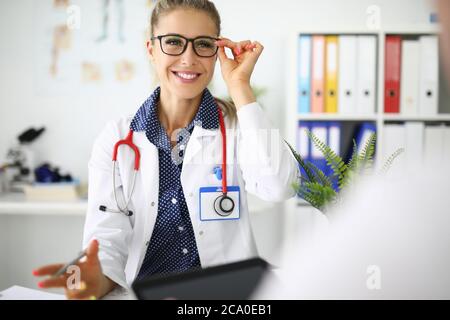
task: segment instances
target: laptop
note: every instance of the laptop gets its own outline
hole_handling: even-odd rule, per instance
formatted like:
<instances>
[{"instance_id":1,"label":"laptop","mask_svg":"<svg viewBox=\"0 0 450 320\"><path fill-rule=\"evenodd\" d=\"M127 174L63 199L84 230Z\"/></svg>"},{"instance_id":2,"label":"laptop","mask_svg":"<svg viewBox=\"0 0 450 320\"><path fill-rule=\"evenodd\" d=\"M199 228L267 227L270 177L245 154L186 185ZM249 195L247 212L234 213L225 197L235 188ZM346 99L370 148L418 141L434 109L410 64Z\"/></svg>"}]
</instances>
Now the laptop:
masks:
<instances>
[{"instance_id":1,"label":"laptop","mask_svg":"<svg viewBox=\"0 0 450 320\"><path fill-rule=\"evenodd\" d=\"M168 275L160 275L154 276L144 279L137 280L132 284L132 288L136 296L139 300L205 300L242 300L249 299L251 295L255 290L263 277L268 270L268 263L259 257L233 263L180 273Z\"/></svg>"}]
</instances>

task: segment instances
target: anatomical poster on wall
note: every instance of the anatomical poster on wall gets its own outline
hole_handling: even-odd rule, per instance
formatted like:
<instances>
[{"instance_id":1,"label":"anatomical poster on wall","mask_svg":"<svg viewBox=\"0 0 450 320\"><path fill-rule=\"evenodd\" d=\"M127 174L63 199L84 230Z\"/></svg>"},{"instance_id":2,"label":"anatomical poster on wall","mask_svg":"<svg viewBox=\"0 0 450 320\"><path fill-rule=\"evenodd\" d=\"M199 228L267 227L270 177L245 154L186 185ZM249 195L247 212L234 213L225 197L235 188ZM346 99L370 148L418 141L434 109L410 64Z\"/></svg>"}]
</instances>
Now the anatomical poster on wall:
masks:
<instances>
[{"instance_id":1,"label":"anatomical poster on wall","mask_svg":"<svg viewBox=\"0 0 450 320\"><path fill-rule=\"evenodd\" d=\"M33 37L34 64L35 68L34 77L37 94L42 95L73 95L89 93L109 92L113 90L144 83L151 84L151 68L145 46L148 35L150 13L154 4L152 0L35 0L34 8Z\"/></svg>"}]
</instances>

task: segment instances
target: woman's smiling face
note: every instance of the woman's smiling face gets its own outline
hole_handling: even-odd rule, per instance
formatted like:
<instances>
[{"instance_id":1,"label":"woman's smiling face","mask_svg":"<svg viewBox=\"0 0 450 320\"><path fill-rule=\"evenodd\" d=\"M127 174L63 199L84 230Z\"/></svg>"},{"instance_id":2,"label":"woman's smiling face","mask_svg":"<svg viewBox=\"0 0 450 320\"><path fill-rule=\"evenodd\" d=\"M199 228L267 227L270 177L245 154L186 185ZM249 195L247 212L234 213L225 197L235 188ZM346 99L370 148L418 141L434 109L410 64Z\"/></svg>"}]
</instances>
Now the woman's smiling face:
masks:
<instances>
[{"instance_id":1,"label":"woman's smiling face","mask_svg":"<svg viewBox=\"0 0 450 320\"><path fill-rule=\"evenodd\" d=\"M179 56L171 56L162 52L160 44L160 40L156 39L152 42L147 43L151 59L160 81L161 87L182 99L192 99L200 95L210 82L213 76L217 57L217 55L207 58L198 56L194 51L190 41L185 52ZM195 38L201 36L206 36L214 38L218 37L218 31L212 19L204 12L197 10L187 9L189 10L179 9L162 16L159 21L158 25L154 26L153 36L158 36L170 34L176 34L181 35L187 38Z\"/></svg>"}]
</instances>

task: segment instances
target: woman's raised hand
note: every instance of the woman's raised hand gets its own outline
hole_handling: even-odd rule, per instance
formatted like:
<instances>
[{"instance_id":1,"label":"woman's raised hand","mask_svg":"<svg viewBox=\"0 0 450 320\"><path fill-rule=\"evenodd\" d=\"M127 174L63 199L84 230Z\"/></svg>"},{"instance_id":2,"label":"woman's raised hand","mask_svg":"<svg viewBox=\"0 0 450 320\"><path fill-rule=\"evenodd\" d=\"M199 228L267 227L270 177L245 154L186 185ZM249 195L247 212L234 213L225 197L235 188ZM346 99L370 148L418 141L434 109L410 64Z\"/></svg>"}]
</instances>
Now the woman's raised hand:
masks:
<instances>
[{"instance_id":1,"label":"woman's raised hand","mask_svg":"<svg viewBox=\"0 0 450 320\"><path fill-rule=\"evenodd\" d=\"M238 42L234 42L229 39L221 38L222 39L216 42L219 47L218 54L221 66L222 75L227 85L230 95L238 109L243 105L256 101L250 86L250 79L256 64L264 48L259 42L244 41ZM231 49L234 58L228 58L225 52L225 48Z\"/></svg>"},{"instance_id":2,"label":"woman's raised hand","mask_svg":"<svg viewBox=\"0 0 450 320\"><path fill-rule=\"evenodd\" d=\"M223 38L217 42L219 49L218 53L221 66L222 74L229 88L236 85L250 84L250 79L257 61L261 54L264 48L259 42L254 42L248 41L234 42L225 38ZM225 48L231 49L234 58L228 58L225 52Z\"/></svg>"}]
</instances>

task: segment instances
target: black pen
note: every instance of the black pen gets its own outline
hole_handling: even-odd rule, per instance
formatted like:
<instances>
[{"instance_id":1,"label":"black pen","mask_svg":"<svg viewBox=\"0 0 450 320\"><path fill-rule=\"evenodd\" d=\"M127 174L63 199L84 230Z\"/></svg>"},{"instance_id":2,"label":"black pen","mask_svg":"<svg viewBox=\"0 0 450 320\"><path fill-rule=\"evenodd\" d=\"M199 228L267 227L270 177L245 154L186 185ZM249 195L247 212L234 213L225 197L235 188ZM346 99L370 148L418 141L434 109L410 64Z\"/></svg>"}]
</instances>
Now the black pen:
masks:
<instances>
[{"instance_id":1,"label":"black pen","mask_svg":"<svg viewBox=\"0 0 450 320\"><path fill-rule=\"evenodd\" d=\"M53 276L53 277L57 277L62 275L66 272L69 267L69 266L74 265L78 263L80 259L87 255L87 249L85 250L80 252L78 256L74 259L59 269Z\"/></svg>"}]
</instances>

